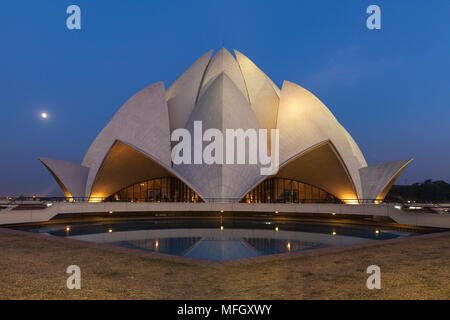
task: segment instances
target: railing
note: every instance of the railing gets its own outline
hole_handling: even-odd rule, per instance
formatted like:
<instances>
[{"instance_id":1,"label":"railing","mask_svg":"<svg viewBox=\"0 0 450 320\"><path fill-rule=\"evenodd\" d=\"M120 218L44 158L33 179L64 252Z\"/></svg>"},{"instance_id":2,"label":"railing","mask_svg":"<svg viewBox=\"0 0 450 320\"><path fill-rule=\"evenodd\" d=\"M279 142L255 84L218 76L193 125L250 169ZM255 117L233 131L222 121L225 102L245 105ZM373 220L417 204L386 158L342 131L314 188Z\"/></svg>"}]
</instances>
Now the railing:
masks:
<instances>
[{"instance_id":1,"label":"railing","mask_svg":"<svg viewBox=\"0 0 450 320\"><path fill-rule=\"evenodd\" d=\"M20 196L22 197L0 197L0 205L26 204L49 203L67 202L68 203L88 203L111 202L115 203L126 202L155 202L153 203L168 202L175 203L180 201L173 201L167 198L162 198L154 200L141 201L137 198L129 200L117 200L100 197L41 197L35 196L29 197ZM427 204L435 204L450 203L450 200L421 202L411 201L380 200L376 199L351 199L327 200L316 198L311 198L307 199L281 199L270 201L261 202L257 201L249 202L247 203L256 203L260 204L269 203L274 204L281 203L292 203L296 204L315 203L346 204L374 204L389 203L409 205L413 205L414 203ZM235 203L246 203L240 198L205 198L206 202Z\"/></svg>"}]
</instances>

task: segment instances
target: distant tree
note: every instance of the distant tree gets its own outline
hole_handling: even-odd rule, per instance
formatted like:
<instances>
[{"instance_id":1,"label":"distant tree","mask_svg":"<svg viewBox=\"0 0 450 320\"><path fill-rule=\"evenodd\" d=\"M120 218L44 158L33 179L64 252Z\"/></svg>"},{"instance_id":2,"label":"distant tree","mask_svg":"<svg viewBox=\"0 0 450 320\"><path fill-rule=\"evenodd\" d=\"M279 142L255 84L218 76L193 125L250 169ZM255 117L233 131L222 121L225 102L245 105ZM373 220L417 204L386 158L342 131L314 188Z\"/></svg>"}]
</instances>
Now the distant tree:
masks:
<instances>
[{"instance_id":1,"label":"distant tree","mask_svg":"<svg viewBox=\"0 0 450 320\"><path fill-rule=\"evenodd\" d=\"M441 180L437 181L432 181L432 179L428 179L421 183L415 183L411 185L393 185L385 199L388 200L406 201L408 200L421 202L442 201L450 201L450 184L446 183L447 182Z\"/></svg>"}]
</instances>

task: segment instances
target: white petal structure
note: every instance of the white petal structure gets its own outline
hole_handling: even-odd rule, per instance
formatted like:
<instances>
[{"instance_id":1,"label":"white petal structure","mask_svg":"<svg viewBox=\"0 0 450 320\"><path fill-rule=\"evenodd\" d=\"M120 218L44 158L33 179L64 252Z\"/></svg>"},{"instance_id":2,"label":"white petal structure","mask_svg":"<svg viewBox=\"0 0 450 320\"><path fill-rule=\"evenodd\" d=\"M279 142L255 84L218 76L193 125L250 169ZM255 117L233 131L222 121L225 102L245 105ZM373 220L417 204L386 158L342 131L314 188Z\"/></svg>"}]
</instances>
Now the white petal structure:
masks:
<instances>
[{"instance_id":1,"label":"white petal structure","mask_svg":"<svg viewBox=\"0 0 450 320\"><path fill-rule=\"evenodd\" d=\"M405 160L399 160L382 163L374 165L368 167L360 168L360 172L363 195L364 199L374 199L383 200L394 182L407 166L411 163L413 159L407 159Z\"/></svg>"},{"instance_id":2,"label":"white petal structure","mask_svg":"<svg viewBox=\"0 0 450 320\"><path fill-rule=\"evenodd\" d=\"M152 84L132 96L117 112L113 118L92 143L81 165L44 158L40 159L54 177L67 197L88 197L93 201L111 197L120 198L123 192L134 192L132 199L139 201L153 201L155 194L164 194L163 199L185 199L176 201L237 202L241 200L261 202L261 193L257 199L252 197L254 191L278 183L275 193L277 200L264 195L269 202L285 200L287 193L292 198L292 185L302 185L296 192L306 188L320 195L327 194L346 203L360 203L368 199L382 201L395 180L412 160L401 160L368 166L356 142L321 101L309 91L294 83L285 80L281 91L269 77L242 53L235 51L236 59L230 52L223 48L212 57L212 51L205 53L174 82L166 92L162 82ZM260 170L260 164L226 164L226 129L278 129L280 170L273 176L262 176ZM218 129L224 136L223 155L224 163L204 164L173 164L171 157L172 147L177 143L171 143L170 136L175 129L184 128L194 137L194 128L196 121L201 121L203 133L208 129ZM196 155L204 159L192 145L191 150L193 161ZM211 143L203 142L201 152ZM152 186L144 190L139 189L139 185Z\"/></svg>"},{"instance_id":3,"label":"white petal structure","mask_svg":"<svg viewBox=\"0 0 450 320\"><path fill-rule=\"evenodd\" d=\"M140 151L135 147L130 146L120 141L116 140L107 153L96 175L91 191L92 197L101 199L112 194L116 191L138 182L154 178L168 176L172 176L168 169L157 160L148 155Z\"/></svg>"},{"instance_id":4,"label":"white petal structure","mask_svg":"<svg viewBox=\"0 0 450 320\"><path fill-rule=\"evenodd\" d=\"M169 111L170 128L172 133L176 128L184 128L191 113L195 106L199 92L200 85L201 85L206 68L210 61L213 50L211 50L200 58L173 83L167 91L167 100Z\"/></svg>"},{"instance_id":5,"label":"white petal structure","mask_svg":"<svg viewBox=\"0 0 450 320\"><path fill-rule=\"evenodd\" d=\"M266 75L251 61L247 57L235 50L236 58L238 62L246 83L250 104L262 128L268 129L268 130L277 128L276 127L278 107L280 99L274 87L274 85Z\"/></svg>"},{"instance_id":6,"label":"white petal structure","mask_svg":"<svg viewBox=\"0 0 450 320\"><path fill-rule=\"evenodd\" d=\"M316 144L302 151L289 161L282 165L277 176L287 179L291 179L313 185L325 190L345 202L351 203L354 199L358 199L355 186L349 171L335 146L330 139Z\"/></svg>"},{"instance_id":7,"label":"white petal structure","mask_svg":"<svg viewBox=\"0 0 450 320\"><path fill-rule=\"evenodd\" d=\"M42 163L50 172L55 179L62 190L66 198L79 197L84 197L85 193L86 183L89 171L89 168L80 165L65 161L61 160L56 160L48 158L41 158L39 159Z\"/></svg>"},{"instance_id":8,"label":"white petal structure","mask_svg":"<svg viewBox=\"0 0 450 320\"><path fill-rule=\"evenodd\" d=\"M132 97L120 108L111 121L101 132L91 145L83 161L83 166L91 168L89 174L86 187L86 196L95 197L104 197L109 195L101 193L92 193L91 190L98 172L107 154L116 140L127 142L151 155L155 160L168 167L171 167L171 154L170 139L169 118L165 92L163 83L159 82L151 85L140 91Z\"/></svg>"},{"instance_id":9,"label":"white petal structure","mask_svg":"<svg viewBox=\"0 0 450 320\"><path fill-rule=\"evenodd\" d=\"M218 75L205 92L200 98L187 124L186 128L194 137L194 121L202 121L203 132L210 128L217 129L224 133L226 129L241 129L245 130L251 128L259 129L259 125L254 113L249 106L246 98L224 71ZM201 164L183 164L174 166L174 169L192 185L197 187L201 196L210 201L214 201L222 199L227 202L236 200L242 197L250 186L255 183L260 176L259 166L247 164L213 164L209 165ZM223 154L225 155L226 138L224 143ZM191 153L194 154L193 148Z\"/></svg>"},{"instance_id":10,"label":"white petal structure","mask_svg":"<svg viewBox=\"0 0 450 320\"><path fill-rule=\"evenodd\" d=\"M210 63L204 75L198 98L199 100L201 96L205 93L207 89L221 73L225 73L232 81L236 87L240 90L242 94L248 101L248 97L247 90L243 76L236 61L229 51L223 48L214 56L214 57Z\"/></svg>"},{"instance_id":11,"label":"white petal structure","mask_svg":"<svg viewBox=\"0 0 450 320\"><path fill-rule=\"evenodd\" d=\"M136 147L118 140L116 140L107 153L100 168L97 173L91 192L91 200L96 201L101 200L117 191L139 182L162 177L175 177L183 181L184 178L180 176L170 168L166 166L151 155Z\"/></svg>"},{"instance_id":12,"label":"white petal structure","mask_svg":"<svg viewBox=\"0 0 450 320\"><path fill-rule=\"evenodd\" d=\"M343 189L339 194L334 195L341 199L357 199L361 197L362 193L359 173L359 169L367 165L365 160L355 143L353 143L345 129L339 124L333 115L323 103L309 91L291 82L284 81L282 89L278 115L277 126L280 136L280 162L282 166L287 163L296 159L297 155L324 141L329 141L333 146L337 155L341 160L343 167L348 173L348 178L353 184L353 190L351 191L347 188Z\"/></svg>"}]
</instances>

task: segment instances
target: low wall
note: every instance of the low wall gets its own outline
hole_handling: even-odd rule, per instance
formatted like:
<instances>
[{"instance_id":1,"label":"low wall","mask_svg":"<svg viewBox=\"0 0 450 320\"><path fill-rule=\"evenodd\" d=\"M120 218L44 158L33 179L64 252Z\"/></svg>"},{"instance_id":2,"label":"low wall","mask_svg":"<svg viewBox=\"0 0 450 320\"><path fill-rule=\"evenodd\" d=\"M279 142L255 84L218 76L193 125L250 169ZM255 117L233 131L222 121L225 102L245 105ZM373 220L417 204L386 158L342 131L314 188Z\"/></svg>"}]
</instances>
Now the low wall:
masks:
<instances>
[{"instance_id":1,"label":"low wall","mask_svg":"<svg viewBox=\"0 0 450 320\"><path fill-rule=\"evenodd\" d=\"M338 214L355 215L384 216L391 218L398 223L406 225L445 228L450 228L450 215L446 214L419 213L407 212L397 209L394 204L362 204L358 205L338 204L284 204L280 203L266 204L228 203L138 203L116 202L94 203L54 203L50 208L39 210L21 210L4 212L0 212L0 225L33 222L42 222L47 221L59 214L90 213L125 212L218 212L222 210L225 212L266 212L305 213L328 214L334 213Z\"/></svg>"}]
</instances>

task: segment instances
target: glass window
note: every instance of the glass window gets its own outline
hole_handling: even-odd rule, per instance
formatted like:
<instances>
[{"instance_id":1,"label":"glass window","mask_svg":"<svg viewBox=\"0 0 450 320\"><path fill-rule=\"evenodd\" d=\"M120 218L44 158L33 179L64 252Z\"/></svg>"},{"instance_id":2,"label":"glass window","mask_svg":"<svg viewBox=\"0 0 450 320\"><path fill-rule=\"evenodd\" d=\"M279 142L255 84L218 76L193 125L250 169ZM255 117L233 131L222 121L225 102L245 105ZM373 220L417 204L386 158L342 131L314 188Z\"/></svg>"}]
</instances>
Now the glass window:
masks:
<instances>
[{"instance_id":1,"label":"glass window","mask_svg":"<svg viewBox=\"0 0 450 320\"><path fill-rule=\"evenodd\" d=\"M170 202L198 202L203 200L196 193L180 180L174 177L161 177L163 178L158 178L140 182L116 192L106 199L106 201L114 201L147 202L155 202L159 201Z\"/></svg>"},{"instance_id":2,"label":"glass window","mask_svg":"<svg viewBox=\"0 0 450 320\"><path fill-rule=\"evenodd\" d=\"M298 181L280 178L272 178L263 182L248 193L240 202L259 203L269 203L273 202L290 203L301 203L322 202L326 201L335 202L339 200L327 192L319 188Z\"/></svg>"}]
</instances>

